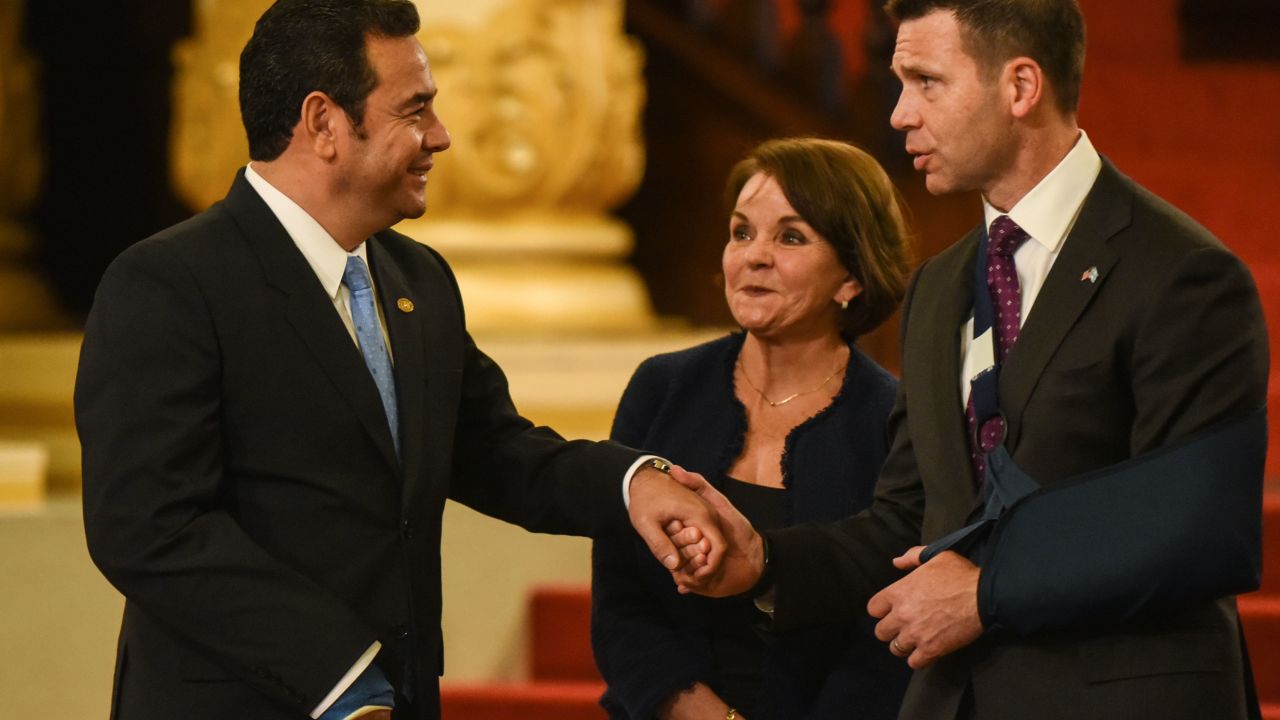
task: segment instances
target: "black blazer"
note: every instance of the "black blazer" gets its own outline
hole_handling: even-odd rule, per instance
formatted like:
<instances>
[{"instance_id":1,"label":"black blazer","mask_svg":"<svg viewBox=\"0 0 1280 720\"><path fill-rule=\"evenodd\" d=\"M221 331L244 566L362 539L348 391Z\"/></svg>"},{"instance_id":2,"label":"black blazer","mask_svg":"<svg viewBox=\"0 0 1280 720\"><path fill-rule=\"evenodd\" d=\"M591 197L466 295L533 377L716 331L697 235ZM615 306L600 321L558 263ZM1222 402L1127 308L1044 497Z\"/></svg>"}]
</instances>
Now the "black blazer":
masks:
<instances>
[{"instance_id":1,"label":"black blazer","mask_svg":"<svg viewBox=\"0 0 1280 720\"><path fill-rule=\"evenodd\" d=\"M469 339L455 279L437 253L393 231L378 233L367 244L394 355L403 451L398 462L373 379L314 273L275 217L240 174L224 202L123 252L104 275L86 329L75 393L76 420L83 448L85 526L91 557L126 599L116 670L113 717L133 719L305 718L375 638L385 646L377 661L397 686L405 685L405 668L416 674L417 718L438 718L437 681L441 666L439 541L444 500L450 497L486 513L537 531L588 534L629 527L617 489L637 452L607 443L566 442L547 428L535 428L514 410L503 373ZM397 308L400 297L414 303L411 313Z\"/></svg>"},{"instance_id":2,"label":"black blazer","mask_svg":"<svg viewBox=\"0 0 1280 720\"><path fill-rule=\"evenodd\" d=\"M1007 359L1000 380L1000 402L1008 417L1008 447L1016 463L1045 485L1161 447L1221 421L1244 416L1265 403L1269 348L1256 290L1247 269L1209 233L1185 215L1132 182L1106 161ZM904 374L891 420L892 447L869 511L837 524L783 530L772 536L778 583L777 626L804 626L865 611L866 599L894 579L887 559L909 546L933 540L963 525L978 504L971 478L959 392L959 335L972 306L971 270L979 234L977 229L920 268L905 305L903 325ZM1245 717L1244 669L1234 597L1188 607L1152 609L1118 628L1089 624L1023 637L991 631L976 643L915 674L902 712L902 718L1063 719L1159 718L1163 720ZM1095 548L1082 536L1080 552L1123 552L1123 548ZM1081 277L1091 266L1099 271L1096 284Z\"/></svg>"},{"instance_id":3,"label":"black blazer","mask_svg":"<svg viewBox=\"0 0 1280 720\"><path fill-rule=\"evenodd\" d=\"M598 539L593 550L592 640L598 666L610 687L601 702L613 718L649 720L667 696L700 680L715 688L707 615L719 611L725 601L676 594L671 578L637 538ZM629 382L616 414L611 438L626 444L649 448L719 484L741 451L747 427L744 409L734 394L733 369L745 336L739 333L688 349L647 359ZM783 634L768 639L759 707L739 707L745 717L755 720L813 718L890 720L896 716L910 672L872 636L873 625L865 615L839 627ZM828 408L795 429L788 438L782 466L791 523L838 519L869 505L875 478L887 452L885 424L897 383L892 377L853 346L842 389Z\"/></svg>"}]
</instances>

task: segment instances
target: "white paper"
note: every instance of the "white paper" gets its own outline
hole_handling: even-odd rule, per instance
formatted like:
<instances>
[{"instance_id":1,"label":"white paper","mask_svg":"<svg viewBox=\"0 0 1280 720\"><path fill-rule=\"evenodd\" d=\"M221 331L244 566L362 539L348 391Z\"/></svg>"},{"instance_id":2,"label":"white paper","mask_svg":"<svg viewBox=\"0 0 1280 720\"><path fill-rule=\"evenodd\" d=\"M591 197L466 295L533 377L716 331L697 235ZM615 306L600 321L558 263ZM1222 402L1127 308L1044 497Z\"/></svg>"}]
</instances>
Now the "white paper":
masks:
<instances>
[{"instance_id":1,"label":"white paper","mask_svg":"<svg viewBox=\"0 0 1280 720\"><path fill-rule=\"evenodd\" d=\"M995 362L995 338L993 330L990 328L980 336L971 340L968 350L965 354L962 376L971 380L978 375L994 366ZM970 382L965 382L962 388L962 401L967 404L971 388Z\"/></svg>"}]
</instances>

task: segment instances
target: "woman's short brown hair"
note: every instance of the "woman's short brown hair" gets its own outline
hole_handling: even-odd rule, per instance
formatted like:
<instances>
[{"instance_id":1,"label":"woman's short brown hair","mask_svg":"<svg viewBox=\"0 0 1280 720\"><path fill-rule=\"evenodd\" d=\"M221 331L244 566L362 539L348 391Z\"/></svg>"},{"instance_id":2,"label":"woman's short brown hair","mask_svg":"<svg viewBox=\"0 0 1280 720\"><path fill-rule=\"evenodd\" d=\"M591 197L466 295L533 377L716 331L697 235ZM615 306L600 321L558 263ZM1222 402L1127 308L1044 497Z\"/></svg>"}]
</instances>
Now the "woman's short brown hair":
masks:
<instances>
[{"instance_id":1,"label":"woman's short brown hair","mask_svg":"<svg viewBox=\"0 0 1280 720\"><path fill-rule=\"evenodd\" d=\"M755 148L730 171L724 197L731 213L746 182L758 173L774 178L797 213L833 246L842 265L864 288L842 313L842 335L853 338L872 330L892 314L904 296L909 268L909 232L900 195L882 167L870 154L848 143L814 138L788 138L766 141Z\"/></svg>"}]
</instances>

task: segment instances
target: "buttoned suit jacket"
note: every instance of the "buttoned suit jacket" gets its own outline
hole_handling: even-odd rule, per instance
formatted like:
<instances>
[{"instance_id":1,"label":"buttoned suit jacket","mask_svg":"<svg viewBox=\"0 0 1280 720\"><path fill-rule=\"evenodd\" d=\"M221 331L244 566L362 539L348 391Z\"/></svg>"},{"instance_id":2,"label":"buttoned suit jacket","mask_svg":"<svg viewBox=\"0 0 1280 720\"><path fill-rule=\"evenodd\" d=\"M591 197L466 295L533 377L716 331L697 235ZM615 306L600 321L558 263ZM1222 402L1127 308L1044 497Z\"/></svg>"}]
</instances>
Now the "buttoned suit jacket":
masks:
<instances>
[{"instance_id":1,"label":"buttoned suit jacket","mask_svg":"<svg viewBox=\"0 0 1280 720\"><path fill-rule=\"evenodd\" d=\"M397 458L376 387L359 351L305 258L241 172L222 203L127 250L106 271L86 326L75 395L76 419L83 447L85 525L91 557L126 599L117 657L112 717L134 719L305 718L375 639L384 643L377 661L398 688L414 680L417 718L438 717L437 680L442 668L440 546L442 508L447 497L536 531L593 534L628 528L619 482L639 453L610 443L568 442L516 414L501 370L476 347L466 331L459 291L446 263L430 249L389 230L368 240L368 255L393 352L403 457Z\"/></svg>"},{"instance_id":2,"label":"buttoned suit jacket","mask_svg":"<svg viewBox=\"0 0 1280 720\"><path fill-rule=\"evenodd\" d=\"M1106 160L1003 366L999 386L1000 406L1008 418L1006 446L1019 466L1044 486L1139 455L1264 406L1268 365L1267 339L1254 283L1245 267L1202 227L1127 178ZM787 529L771 535L777 578L777 628L798 627L865 610L868 597L899 577L888 560L912 545L930 542L964 525L975 513L980 498L972 477L960 391L960 335L971 312L973 266L980 233L979 227L921 267L913 281L903 312L903 376L889 426L894 440L870 509L841 523ZM1103 620L1020 638L995 626L974 644L914 674L900 718L911 720L972 717L984 719L1243 718L1246 712L1245 667L1234 597L1189 606L1165 607L1157 603L1118 626ZM1088 538L1079 538L1082 553L1091 551ZM1252 482L1224 476L1220 482Z\"/></svg>"}]
</instances>

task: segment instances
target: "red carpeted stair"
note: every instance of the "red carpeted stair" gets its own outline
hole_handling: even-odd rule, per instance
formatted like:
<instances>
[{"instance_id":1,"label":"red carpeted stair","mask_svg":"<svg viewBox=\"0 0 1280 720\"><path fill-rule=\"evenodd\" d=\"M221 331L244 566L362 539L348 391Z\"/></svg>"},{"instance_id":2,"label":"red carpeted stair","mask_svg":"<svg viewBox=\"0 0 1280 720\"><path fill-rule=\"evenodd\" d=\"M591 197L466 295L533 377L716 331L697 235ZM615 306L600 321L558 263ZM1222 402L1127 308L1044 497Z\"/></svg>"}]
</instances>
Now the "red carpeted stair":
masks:
<instances>
[{"instance_id":1,"label":"red carpeted stair","mask_svg":"<svg viewBox=\"0 0 1280 720\"><path fill-rule=\"evenodd\" d=\"M506 720L516 717L526 720L604 720L606 715L597 703L605 687L594 664L589 635L590 601L589 589L578 586L566 587L545 587L535 590L530 601L530 681L521 683L479 684L444 683L441 694L443 720Z\"/></svg>"},{"instance_id":2,"label":"red carpeted stair","mask_svg":"<svg viewBox=\"0 0 1280 720\"><path fill-rule=\"evenodd\" d=\"M530 681L522 683L482 684L444 684L441 693L442 716L444 720L509 720L514 717L523 720L603 720L607 717L597 702L604 688L603 682Z\"/></svg>"},{"instance_id":3,"label":"red carpeted stair","mask_svg":"<svg viewBox=\"0 0 1280 720\"><path fill-rule=\"evenodd\" d=\"M1272 483L1265 497L1264 512L1263 577L1262 590L1239 598L1239 607L1253 666L1255 682L1262 705L1263 720L1280 720L1280 483Z\"/></svg>"}]
</instances>

